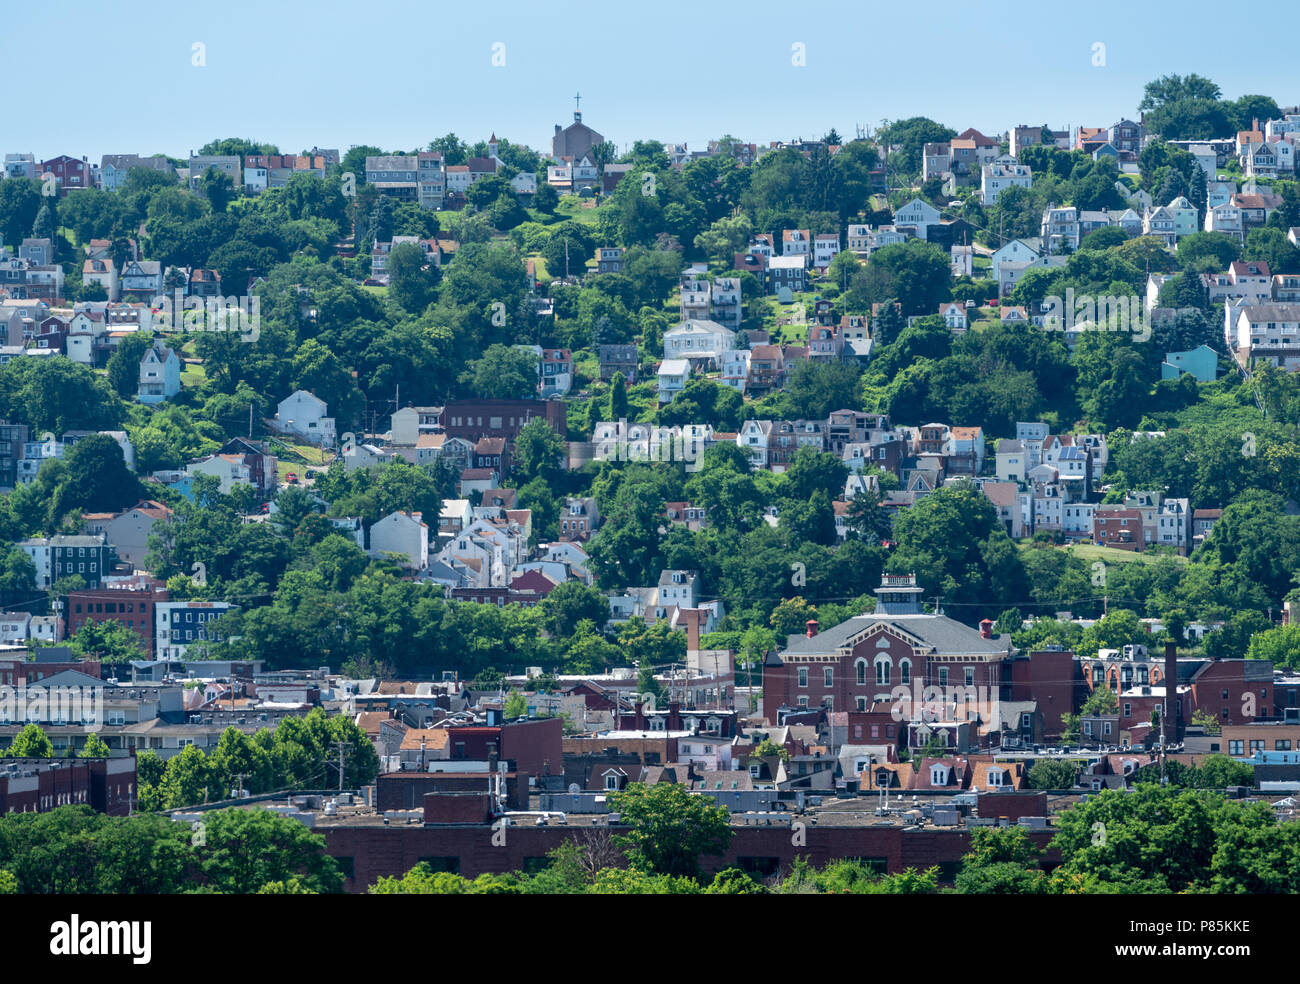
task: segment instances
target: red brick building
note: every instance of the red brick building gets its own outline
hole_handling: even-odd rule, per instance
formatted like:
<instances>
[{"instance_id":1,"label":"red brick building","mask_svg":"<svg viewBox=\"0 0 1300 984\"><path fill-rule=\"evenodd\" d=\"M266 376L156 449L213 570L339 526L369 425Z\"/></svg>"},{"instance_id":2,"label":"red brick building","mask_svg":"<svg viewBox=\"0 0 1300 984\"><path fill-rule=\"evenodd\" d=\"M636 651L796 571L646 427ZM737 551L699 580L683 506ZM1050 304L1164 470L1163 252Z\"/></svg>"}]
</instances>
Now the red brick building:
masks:
<instances>
[{"instance_id":1,"label":"red brick building","mask_svg":"<svg viewBox=\"0 0 1300 984\"><path fill-rule=\"evenodd\" d=\"M943 616L922 613L920 589L914 575L885 575L877 591L877 611L852 618L821 634L815 620L810 621L806 637L792 636L785 650L768 658L764 672L765 707L771 720L777 707L824 707L830 710L866 711L877 705L897 703L895 688L902 687L918 694L927 686L985 688L990 700L1000 699L1004 682L1010 683L1003 664L1012 651L1009 636L998 638Z\"/></svg>"},{"instance_id":2,"label":"red brick building","mask_svg":"<svg viewBox=\"0 0 1300 984\"><path fill-rule=\"evenodd\" d=\"M35 759L27 758L5 759L0 767L0 814L15 812L45 812L61 806L82 804L112 816L129 816L136 794L136 765L134 757L103 759Z\"/></svg>"},{"instance_id":3,"label":"red brick building","mask_svg":"<svg viewBox=\"0 0 1300 984\"><path fill-rule=\"evenodd\" d=\"M137 634L146 652L152 654L154 650L154 632L155 604L171 600L167 590L145 585L137 588L105 588L89 591L68 592L64 616L67 637L73 635L87 621L103 622L116 621Z\"/></svg>"},{"instance_id":4,"label":"red brick building","mask_svg":"<svg viewBox=\"0 0 1300 984\"><path fill-rule=\"evenodd\" d=\"M444 405L438 418L439 430L451 437L458 437L474 442L484 437L500 437L512 442L527 423L534 418L544 419L563 440L567 435L566 405L562 400L511 400L467 399L449 401Z\"/></svg>"}]
</instances>

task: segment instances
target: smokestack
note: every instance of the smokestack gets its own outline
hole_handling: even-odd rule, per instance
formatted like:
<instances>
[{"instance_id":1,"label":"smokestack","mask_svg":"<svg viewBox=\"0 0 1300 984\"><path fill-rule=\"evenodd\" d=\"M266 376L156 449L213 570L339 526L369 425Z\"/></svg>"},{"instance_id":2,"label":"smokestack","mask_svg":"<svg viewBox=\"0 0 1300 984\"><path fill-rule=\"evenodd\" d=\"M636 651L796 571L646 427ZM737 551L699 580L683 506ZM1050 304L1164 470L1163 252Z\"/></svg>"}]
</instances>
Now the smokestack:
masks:
<instances>
[{"instance_id":1,"label":"smokestack","mask_svg":"<svg viewBox=\"0 0 1300 984\"><path fill-rule=\"evenodd\" d=\"M1165 712L1168 716L1165 723L1166 740L1171 743L1179 742L1181 735L1181 707L1178 696L1177 685L1178 680L1176 643L1168 640L1165 645Z\"/></svg>"},{"instance_id":2,"label":"smokestack","mask_svg":"<svg viewBox=\"0 0 1300 984\"><path fill-rule=\"evenodd\" d=\"M817 619L809 619L806 623L806 634L808 638L814 638L818 633L819 626Z\"/></svg>"},{"instance_id":3,"label":"smokestack","mask_svg":"<svg viewBox=\"0 0 1300 984\"><path fill-rule=\"evenodd\" d=\"M991 620L986 618L980 621L980 633L982 638L989 639L993 638L992 630L995 623Z\"/></svg>"}]
</instances>

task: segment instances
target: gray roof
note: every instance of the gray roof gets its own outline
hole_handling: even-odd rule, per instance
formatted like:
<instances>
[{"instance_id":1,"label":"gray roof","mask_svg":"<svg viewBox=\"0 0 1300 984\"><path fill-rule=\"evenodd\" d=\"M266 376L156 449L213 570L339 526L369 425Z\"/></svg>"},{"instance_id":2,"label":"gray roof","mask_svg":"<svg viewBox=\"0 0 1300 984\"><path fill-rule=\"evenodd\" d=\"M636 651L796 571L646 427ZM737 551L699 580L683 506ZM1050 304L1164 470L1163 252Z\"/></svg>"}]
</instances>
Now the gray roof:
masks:
<instances>
[{"instance_id":1,"label":"gray roof","mask_svg":"<svg viewBox=\"0 0 1300 984\"><path fill-rule=\"evenodd\" d=\"M847 644L849 639L880 623L914 637L937 654L945 655L1006 653L1010 648L1009 637L986 639L981 636L979 631L943 615L920 614L881 616L869 614L851 618L811 638L804 636L793 637L782 655L833 655Z\"/></svg>"}]
</instances>

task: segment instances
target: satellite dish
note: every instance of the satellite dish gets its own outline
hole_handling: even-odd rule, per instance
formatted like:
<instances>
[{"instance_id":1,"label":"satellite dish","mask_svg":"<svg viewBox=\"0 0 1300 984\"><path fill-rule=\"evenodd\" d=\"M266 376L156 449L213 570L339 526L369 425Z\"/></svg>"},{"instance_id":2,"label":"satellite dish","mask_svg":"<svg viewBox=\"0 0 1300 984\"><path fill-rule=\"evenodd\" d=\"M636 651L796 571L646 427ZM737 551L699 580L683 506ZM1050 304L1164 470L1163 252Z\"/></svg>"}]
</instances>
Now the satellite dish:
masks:
<instances>
[{"instance_id":1,"label":"satellite dish","mask_svg":"<svg viewBox=\"0 0 1300 984\"><path fill-rule=\"evenodd\" d=\"M578 795L581 791L581 787L576 783L571 783L568 788L569 794L574 795Z\"/></svg>"}]
</instances>

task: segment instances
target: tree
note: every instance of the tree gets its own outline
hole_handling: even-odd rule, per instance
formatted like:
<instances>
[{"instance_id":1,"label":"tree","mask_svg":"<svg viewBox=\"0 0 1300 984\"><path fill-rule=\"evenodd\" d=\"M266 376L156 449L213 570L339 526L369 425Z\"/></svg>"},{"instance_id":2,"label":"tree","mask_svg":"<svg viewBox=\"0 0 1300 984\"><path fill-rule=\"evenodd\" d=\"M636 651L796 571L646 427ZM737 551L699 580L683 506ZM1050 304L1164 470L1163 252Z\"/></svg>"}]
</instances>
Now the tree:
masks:
<instances>
[{"instance_id":1,"label":"tree","mask_svg":"<svg viewBox=\"0 0 1300 984\"><path fill-rule=\"evenodd\" d=\"M699 860L700 855L720 855L726 848L732 836L727 808L714 806L708 798L693 796L681 784L660 782L650 786L639 783L632 784L623 790L609 794L610 808L620 814L620 822L630 828L628 834L615 837L616 843L623 848L631 868L645 873L697 879L700 873Z\"/></svg>"},{"instance_id":2,"label":"tree","mask_svg":"<svg viewBox=\"0 0 1300 984\"><path fill-rule=\"evenodd\" d=\"M85 743L79 754L80 758L107 758L111 756L111 751L104 741L101 739L97 733L91 733L87 738Z\"/></svg>"},{"instance_id":3,"label":"tree","mask_svg":"<svg viewBox=\"0 0 1300 984\"><path fill-rule=\"evenodd\" d=\"M553 589L540 604L549 631L557 637L566 638L574 633L579 623L585 619L598 626L603 626L610 616L609 599L600 591L577 580L568 580Z\"/></svg>"},{"instance_id":4,"label":"tree","mask_svg":"<svg viewBox=\"0 0 1300 984\"><path fill-rule=\"evenodd\" d=\"M14 738L5 754L9 757L30 758L48 758L53 757L53 744L37 724L27 724Z\"/></svg>"},{"instance_id":5,"label":"tree","mask_svg":"<svg viewBox=\"0 0 1300 984\"><path fill-rule=\"evenodd\" d=\"M488 399L527 399L536 397L538 382L537 357L529 350L501 344L493 344L484 351L481 357L470 361L465 372L458 379L468 395Z\"/></svg>"},{"instance_id":6,"label":"tree","mask_svg":"<svg viewBox=\"0 0 1300 984\"><path fill-rule=\"evenodd\" d=\"M527 716L527 700L523 694L517 691L511 691L504 702L503 713L504 717L509 720Z\"/></svg>"},{"instance_id":7,"label":"tree","mask_svg":"<svg viewBox=\"0 0 1300 984\"><path fill-rule=\"evenodd\" d=\"M611 383L609 403L609 420L618 421L626 418L628 413L628 404L625 379L622 372L616 372Z\"/></svg>"},{"instance_id":8,"label":"tree","mask_svg":"<svg viewBox=\"0 0 1300 984\"><path fill-rule=\"evenodd\" d=\"M110 663L120 663L147 658L148 654L138 635L119 621L95 621L88 618L68 641L70 647L88 657Z\"/></svg>"},{"instance_id":9,"label":"tree","mask_svg":"<svg viewBox=\"0 0 1300 984\"><path fill-rule=\"evenodd\" d=\"M149 332L138 331L128 334L120 340L108 362L107 367L108 380L114 391L120 396L127 399L133 398L139 389L140 377L140 362L153 343L153 335Z\"/></svg>"},{"instance_id":10,"label":"tree","mask_svg":"<svg viewBox=\"0 0 1300 984\"><path fill-rule=\"evenodd\" d=\"M544 182L538 184L537 190L533 197L532 205L539 211L548 214L553 213L555 208L558 204L559 196L555 188L548 183Z\"/></svg>"},{"instance_id":11,"label":"tree","mask_svg":"<svg viewBox=\"0 0 1300 984\"><path fill-rule=\"evenodd\" d=\"M547 421L536 416L523 426L515 441L512 459L518 482L524 483L540 477L553 487L564 470L564 443Z\"/></svg>"},{"instance_id":12,"label":"tree","mask_svg":"<svg viewBox=\"0 0 1300 984\"><path fill-rule=\"evenodd\" d=\"M786 385L785 392L795 417L803 419L824 419L835 409L856 409L860 404L858 388L861 373L856 363L812 360L803 360L796 363Z\"/></svg>"},{"instance_id":13,"label":"tree","mask_svg":"<svg viewBox=\"0 0 1300 984\"><path fill-rule=\"evenodd\" d=\"M209 167L200 182L200 187L214 213L224 213L230 201L234 196L235 191L231 177L226 173L214 167Z\"/></svg>"},{"instance_id":14,"label":"tree","mask_svg":"<svg viewBox=\"0 0 1300 984\"><path fill-rule=\"evenodd\" d=\"M420 314L431 300L436 283L435 272L428 266L423 248L411 243L401 243L390 250L386 262L386 270L388 274L390 296L409 314Z\"/></svg>"},{"instance_id":15,"label":"tree","mask_svg":"<svg viewBox=\"0 0 1300 984\"><path fill-rule=\"evenodd\" d=\"M1028 771L1028 780L1031 788L1046 790L1069 790L1075 788L1078 771L1078 764L1066 761L1047 759L1039 759Z\"/></svg>"},{"instance_id":16,"label":"tree","mask_svg":"<svg viewBox=\"0 0 1300 984\"><path fill-rule=\"evenodd\" d=\"M1259 633L1252 636L1245 654L1247 658L1270 660L1275 667L1283 667L1294 670L1300 668L1300 625L1288 624Z\"/></svg>"},{"instance_id":17,"label":"tree","mask_svg":"<svg viewBox=\"0 0 1300 984\"><path fill-rule=\"evenodd\" d=\"M1176 74L1169 74L1147 83L1144 88L1143 98L1137 107L1139 112L1155 109L1164 105L1186 99L1218 100L1222 95L1218 85L1208 79L1193 73L1183 77Z\"/></svg>"},{"instance_id":18,"label":"tree","mask_svg":"<svg viewBox=\"0 0 1300 984\"><path fill-rule=\"evenodd\" d=\"M786 746L775 743L769 738L764 738L754 749L752 753L752 757L760 759L773 756L780 758L783 761L788 761L790 756Z\"/></svg>"},{"instance_id":19,"label":"tree","mask_svg":"<svg viewBox=\"0 0 1300 984\"><path fill-rule=\"evenodd\" d=\"M227 809L205 815L205 844L200 856L200 867L205 881L220 893L251 894L272 882L288 882L296 878L301 886L313 892L332 893L342 892L344 877L337 864L325 851L325 839L296 820L261 809Z\"/></svg>"},{"instance_id":20,"label":"tree","mask_svg":"<svg viewBox=\"0 0 1300 984\"><path fill-rule=\"evenodd\" d=\"M1262 261L1269 265L1271 274L1290 274L1300 272L1300 250L1289 241L1286 234L1281 230L1273 228L1255 228L1248 233L1241 255L1243 260Z\"/></svg>"},{"instance_id":21,"label":"tree","mask_svg":"<svg viewBox=\"0 0 1300 984\"><path fill-rule=\"evenodd\" d=\"M33 179L8 178L0 182L0 240L9 245L19 244L30 235L37 217L44 203L39 182Z\"/></svg>"},{"instance_id":22,"label":"tree","mask_svg":"<svg viewBox=\"0 0 1300 984\"><path fill-rule=\"evenodd\" d=\"M885 123L875 134L876 142L882 147L899 145L899 152L890 156L891 164L901 167L908 176L920 173L922 152L926 143L947 141L956 136L956 132L930 119L923 117L913 117L907 119Z\"/></svg>"},{"instance_id":23,"label":"tree","mask_svg":"<svg viewBox=\"0 0 1300 984\"><path fill-rule=\"evenodd\" d=\"M1046 877L1039 867L1043 853L1029 838L1024 828L1016 827L1001 828L977 827L971 831L970 849L962 860L962 867L954 882L955 891L962 894L1040 894L1046 892Z\"/></svg>"}]
</instances>

